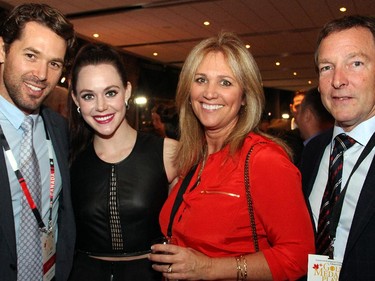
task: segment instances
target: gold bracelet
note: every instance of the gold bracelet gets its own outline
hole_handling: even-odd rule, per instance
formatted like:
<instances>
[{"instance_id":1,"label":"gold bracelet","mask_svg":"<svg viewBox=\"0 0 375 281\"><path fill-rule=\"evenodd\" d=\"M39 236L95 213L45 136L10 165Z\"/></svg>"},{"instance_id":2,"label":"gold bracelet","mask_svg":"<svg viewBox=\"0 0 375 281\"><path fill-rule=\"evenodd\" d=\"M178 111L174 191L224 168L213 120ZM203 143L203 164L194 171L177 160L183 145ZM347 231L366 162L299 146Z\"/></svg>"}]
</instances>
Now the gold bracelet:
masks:
<instances>
[{"instance_id":1,"label":"gold bracelet","mask_svg":"<svg viewBox=\"0 0 375 281\"><path fill-rule=\"evenodd\" d=\"M241 269L240 261L240 257L235 257L237 266L236 265L237 275L237 281L238 281L242 280L240 278L242 270Z\"/></svg>"},{"instance_id":2,"label":"gold bracelet","mask_svg":"<svg viewBox=\"0 0 375 281\"><path fill-rule=\"evenodd\" d=\"M238 257L235 257L237 265L236 267L237 271L237 281L246 281L247 279L247 262L246 257L245 259L242 255Z\"/></svg>"},{"instance_id":3,"label":"gold bracelet","mask_svg":"<svg viewBox=\"0 0 375 281\"><path fill-rule=\"evenodd\" d=\"M243 271L242 280L245 281L247 280L247 261L245 257L241 256L241 257L243 261ZM242 273L242 270L241 271Z\"/></svg>"}]
</instances>

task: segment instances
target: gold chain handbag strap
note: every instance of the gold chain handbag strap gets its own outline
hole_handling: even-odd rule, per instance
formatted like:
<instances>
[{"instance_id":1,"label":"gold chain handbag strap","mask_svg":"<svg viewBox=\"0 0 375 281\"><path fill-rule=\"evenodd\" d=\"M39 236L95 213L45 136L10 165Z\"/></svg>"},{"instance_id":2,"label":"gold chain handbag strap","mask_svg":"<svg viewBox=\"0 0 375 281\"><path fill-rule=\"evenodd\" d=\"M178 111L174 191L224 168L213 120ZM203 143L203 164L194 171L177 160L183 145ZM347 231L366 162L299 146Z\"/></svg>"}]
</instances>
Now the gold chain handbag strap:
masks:
<instances>
[{"instance_id":1,"label":"gold chain handbag strap","mask_svg":"<svg viewBox=\"0 0 375 281\"><path fill-rule=\"evenodd\" d=\"M259 142L252 145L247 154L245 161L244 174L245 188L248 206L249 213L250 217L250 225L251 227L254 244L255 251L258 253L259 249L258 239L256 231L255 219L253 206L253 202L252 197L250 191L250 183L249 166L249 162L250 156L254 148L257 144L266 143L264 142Z\"/></svg>"}]
</instances>

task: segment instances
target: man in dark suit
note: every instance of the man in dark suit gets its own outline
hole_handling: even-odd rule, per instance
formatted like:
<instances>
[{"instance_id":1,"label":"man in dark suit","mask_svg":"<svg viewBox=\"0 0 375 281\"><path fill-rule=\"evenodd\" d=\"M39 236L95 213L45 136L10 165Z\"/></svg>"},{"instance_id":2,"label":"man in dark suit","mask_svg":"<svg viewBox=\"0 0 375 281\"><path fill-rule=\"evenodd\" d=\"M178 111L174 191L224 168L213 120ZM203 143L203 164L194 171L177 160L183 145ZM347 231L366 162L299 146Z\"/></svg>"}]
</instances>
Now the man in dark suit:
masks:
<instances>
[{"instance_id":1,"label":"man in dark suit","mask_svg":"<svg viewBox=\"0 0 375 281\"><path fill-rule=\"evenodd\" d=\"M299 109L298 113L296 116L296 120L304 146L314 137L323 132L333 127L334 123L333 116L327 111L322 102L318 88L314 87L306 92L305 97L302 102Z\"/></svg>"},{"instance_id":2,"label":"man in dark suit","mask_svg":"<svg viewBox=\"0 0 375 281\"><path fill-rule=\"evenodd\" d=\"M75 39L73 27L60 12L46 5L40 4L24 4L13 9L0 28L0 132L1 139L0 171L0 280L14 281L29 280L52 280L63 281L68 279L72 263L75 237L75 227L70 195L70 183L68 163L68 144L67 125L64 118L51 110L40 105L58 83L64 67L71 58ZM41 200L34 208L32 204L25 206L24 202L27 193L18 180L29 172L24 172L20 164L24 128L20 125L30 117L33 121L33 148L35 152L39 171L31 174L38 174L38 184L29 184L28 176L25 176L26 188L36 185ZM29 248L20 247L20 235L23 230L20 224L25 222L23 212L30 212L33 216L27 222L37 238L44 239L35 243L37 247ZM31 268L27 254L38 248L35 268ZM20 256L25 256L26 263L20 263ZM38 195L30 200L37 203ZM30 270L35 271L35 276L29 275ZM40 220L35 213L41 214Z\"/></svg>"},{"instance_id":3,"label":"man in dark suit","mask_svg":"<svg viewBox=\"0 0 375 281\"><path fill-rule=\"evenodd\" d=\"M318 46L315 56L316 63L319 74L319 88L323 104L336 120L334 128L312 139L305 147L300 168L302 173L304 193L310 204L312 215L317 231L317 248L318 254L332 253L335 260L343 260L339 280L375 280L375 247L373 241L375 234L375 167L373 143L372 137L375 131L375 19L371 17L355 16L348 16L329 22L322 30L318 38ZM346 145L343 154L343 165L337 169L331 168L337 172L341 168L342 181L336 181L340 193L331 197L328 211L321 212L322 202L327 195L332 195L328 192L327 185L328 177L332 178L329 167L334 160L329 159L334 146L335 138L340 133L343 139L349 137L350 145ZM319 242L325 225L330 234L325 237L332 247L322 247L327 243ZM321 224L323 215L327 215L328 223Z\"/></svg>"}]
</instances>

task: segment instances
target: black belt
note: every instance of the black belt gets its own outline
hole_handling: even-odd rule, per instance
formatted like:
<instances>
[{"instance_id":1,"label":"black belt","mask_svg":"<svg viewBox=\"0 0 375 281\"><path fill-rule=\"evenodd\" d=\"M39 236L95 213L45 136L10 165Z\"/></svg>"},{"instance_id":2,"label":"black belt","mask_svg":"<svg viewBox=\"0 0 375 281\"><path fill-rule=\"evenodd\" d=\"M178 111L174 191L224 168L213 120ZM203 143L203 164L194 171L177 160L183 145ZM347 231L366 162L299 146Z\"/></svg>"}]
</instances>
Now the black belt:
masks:
<instances>
[{"instance_id":1,"label":"black belt","mask_svg":"<svg viewBox=\"0 0 375 281\"><path fill-rule=\"evenodd\" d=\"M147 250L134 252L130 253L105 253L93 252L77 249L76 251L80 253L82 253L91 256L110 257L132 257L139 256L147 254L151 252L151 250Z\"/></svg>"}]
</instances>

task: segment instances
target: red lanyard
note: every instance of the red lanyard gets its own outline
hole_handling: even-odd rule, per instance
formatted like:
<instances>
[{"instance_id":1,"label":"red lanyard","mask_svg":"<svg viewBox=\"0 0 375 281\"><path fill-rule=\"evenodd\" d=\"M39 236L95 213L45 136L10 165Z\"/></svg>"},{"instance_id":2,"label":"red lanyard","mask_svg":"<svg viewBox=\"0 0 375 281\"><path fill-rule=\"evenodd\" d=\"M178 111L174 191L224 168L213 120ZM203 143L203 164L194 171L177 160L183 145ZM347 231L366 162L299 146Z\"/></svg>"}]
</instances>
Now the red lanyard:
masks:
<instances>
[{"instance_id":1,"label":"red lanyard","mask_svg":"<svg viewBox=\"0 0 375 281\"><path fill-rule=\"evenodd\" d=\"M17 178L19 182L23 192L34 215L37 221L40 231L47 233L50 233L52 230L52 215L53 199L53 195L55 187L55 173L52 144L48 132L45 127L50 167L50 190L49 195L50 199L49 214L48 225L48 229L43 221L40 213L30 193L29 189L25 180L20 170L19 170L17 162L11 150L8 142L6 139L0 124L0 139L6 155Z\"/></svg>"}]
</instances>

